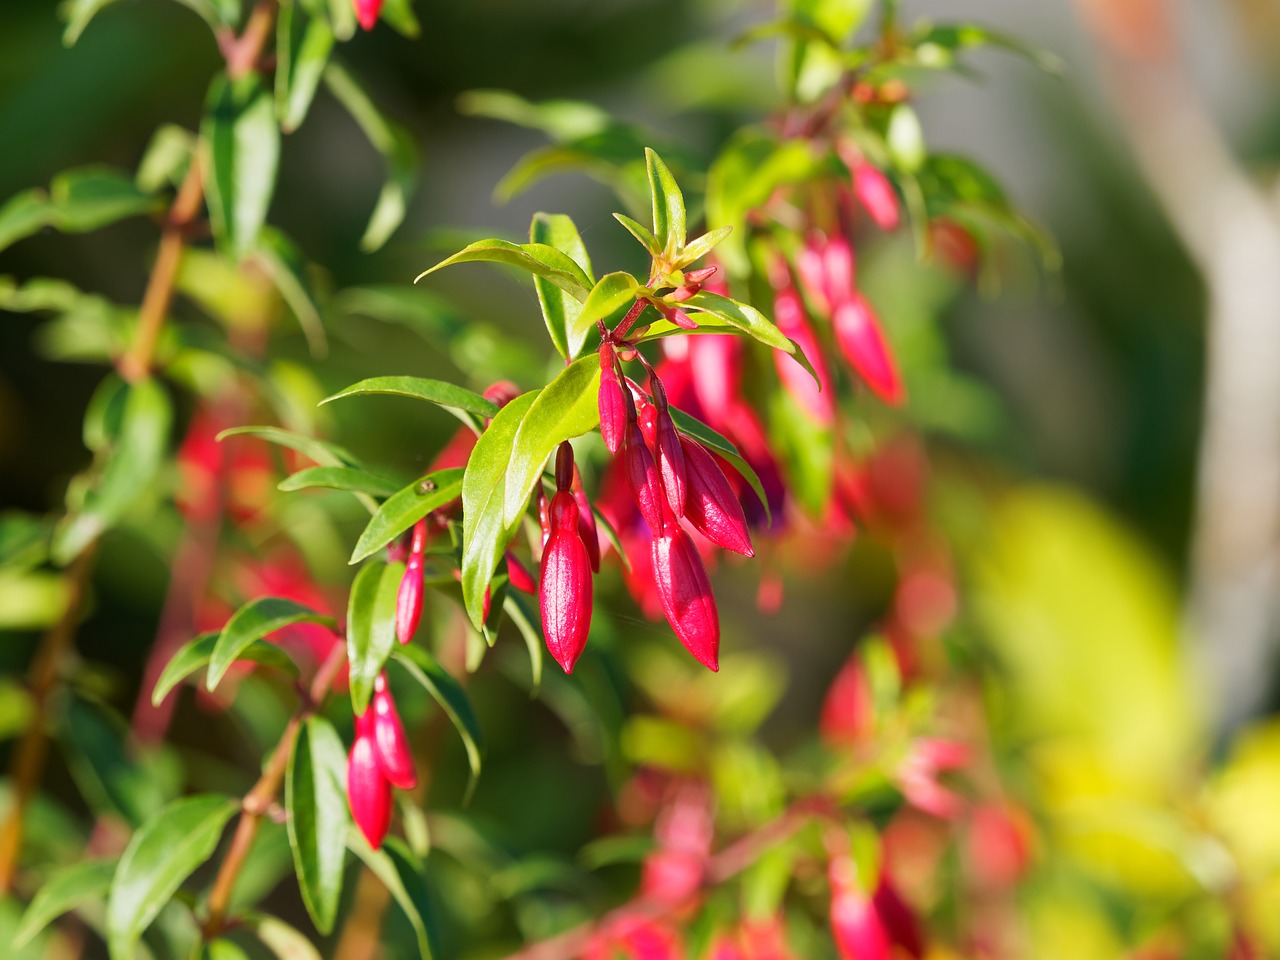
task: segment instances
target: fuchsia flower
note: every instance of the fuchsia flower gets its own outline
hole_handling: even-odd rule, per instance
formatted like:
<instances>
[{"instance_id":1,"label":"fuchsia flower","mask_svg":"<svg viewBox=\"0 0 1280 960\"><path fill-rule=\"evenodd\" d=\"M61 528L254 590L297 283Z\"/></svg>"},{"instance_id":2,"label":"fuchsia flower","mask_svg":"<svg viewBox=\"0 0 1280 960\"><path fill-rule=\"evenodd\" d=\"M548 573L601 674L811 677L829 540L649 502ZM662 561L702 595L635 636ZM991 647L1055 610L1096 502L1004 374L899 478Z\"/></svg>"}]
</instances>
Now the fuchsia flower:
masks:
<instances>
[{"instance_id":1,"label":"fuchsia flower","mask_svg":"<svg viewBox=\"0 0 1280 960\"><path fill-rule=\"evenodd\" d=\"M414 524L406 567L398 592L396 618L396 635L401 644L407 644L415 634L421 620L424 586L423 574L424 554L427 537L427 521L425 517Z\"/></svg>"},{"instance_id":2,"label":"fuchsia flower","mask_svg":"<svg viewBox=\"0 0 1280 960\"><path fill-rule=\"evenodd\" d=\"M958 794L941 784L940 777L943 773L960 769L968 765L971 753L967 745L959 742L932 738L919 738L897 772L897 782L904 796L911 805L924 812L943 819L955 819L964 810L964 800Z\"/></svg>"},{"instance_id":3,"label":"fuchsia flower","mask_svg":"<svg viewBox=\"0 0 1280 960\"><path fill-rule=\"evenodd\" d=\"M607 339L599 348L601 380L598 396L598 404L602 437L609 452L616 455L624 441L628 420L628 408L624 391L617 369L615 350Z\"/></svg>"},{"instance_id":4,"label":"fuchsia flower","mask_svg":"<svg viewBox=\"0 0 1280 960\"><path fill-rule=\"evenodd\" d=\"M540 605L545 641L552 656L567 673L571 673L587 642L592 611L592 572L590 555L581 535L581 519L579 505L571 490L573 467L572 447L566 442L559 447L556 469L557 491L549 503L547 526L549 533L544 547L541 570Z\"/></svg>"},{"instance_id":5,"label":"fuchsia flower","mask_svg":"<svg viewBox=\"0 0 1280 960\"><path fill-rule=\"evenodd\" d=\"M859 201L879 228L888 231L896 229L900 220L898 196L892 184L882 171L864 160L853 165L853 189Z\"/></svg>"},{"instance_id":6,"label":"fuchsia flower","mask_svg":"<svg viewBox=\"0 0 1280 960\"><path fill-rule=\"evenodd\" d=\"M892 405L899 405L905 398L905 391L894 362L890 348L869 303L858 293L853 298L837 307L832 320L837 343L846 360L878 397Z\"/></svg>"},{"instance_id":7,"label":"fuchsia flower","mask_svg":"<svg viewBox=\"0 0 1280 960\"><path fill-rule=\"evenodd\" d=\"M803 301L795 287L789 285L775 292L774 319L780 331L794 341L811 364L817 377L816 381L796 358L779 350L773 351L774 363L783 386L805 412L821 425L830 425L835 417L834 394L828 369L816 336L806 316Z\"/></svg>"},{"instance_id":8,"label":"fuchsia flower","mask_svg":"<svg viewBox=\"0 0 1280 960\"><path fill-rule=\"evenodd\" d=\"M389 829L392 803L392 786L411 790L417 782L412 754L383 673L375 682L374 694L369 709L355 717L355 739L348 758L347 781L348 801L354 821L374 850L379 848Z\"/></svg>"},{"instance_id":9,"label":"fuchsia flower","mask_svg":"<svg viewBox=\"0 0 1280 960\"><path fill-rule=\"evenodd\" d=\"M867 743L874 733L875 713L869 679L861 660L855 655L848 659L830 686L823 704L819 725L820 736L830 746L848 745L852 746Z\"/></svg>"},{"instance_id":10,"label":"fuchsia flower","mask_svg":"<svg viewBox=\"0 0 1280 960\"><path fill-rule=\"evenodd\" d=\"M680 441L683 451L688 487L685 518L696 531L716 545L748 557L753 557L754 553L743 509L725 474L712 456L701 444L687 436L681 436Z\"/></svg>"},{"instance_id":11,"label":"fuchsia flower","mask_svg":"<svg viewBox=\"0 0 1280 960\"><path fill-rule=\"evenodd\" d=\"M696 659L713 671L718 671L719 628L718 611L701 556L687 533L671 517L662 534L654 536L651 545L654 577L664 614L679 639Z\"/></svg>"},{"instance_id":12,"label":"fuchsia flower","mask_svg":"<svg viewBox=\"0 0 1280 960\"><path fill-rule=\"evenodd\" d=\"M830 922L837 947L843 960L893 960L899 950L914 958L923 957L924 947L917 920L912 910L900 897L890 882L886 873L882 872L872 895L867 896L858 878L856 866L851 856L842 853L831 858L828 871L831 893Z\"/></svg>"},{"instance_id":13,"label":"fuchsia flower","mask_svg":"<svg viewBox=\"0 0 1280 960\"><path fill-rule=\"evenodd\" d=\"M369 31L374 29L384 0L354 0L354 7L357 19L363 29Z\"/></svg>"}]
</instances>

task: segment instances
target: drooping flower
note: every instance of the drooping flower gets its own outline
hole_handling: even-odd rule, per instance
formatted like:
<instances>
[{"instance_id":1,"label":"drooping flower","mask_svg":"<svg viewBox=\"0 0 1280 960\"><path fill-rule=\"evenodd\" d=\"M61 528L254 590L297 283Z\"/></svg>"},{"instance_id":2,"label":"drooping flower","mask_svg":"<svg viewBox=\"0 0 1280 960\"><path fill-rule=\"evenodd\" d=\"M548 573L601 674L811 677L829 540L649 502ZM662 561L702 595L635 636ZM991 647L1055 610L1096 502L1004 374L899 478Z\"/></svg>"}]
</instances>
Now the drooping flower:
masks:
<instances>
[{"instance_id":1,"label":"drooping flower","mask_svg":"<svg viewBox=\"0 0 1280 960\"><path fill-rule=\"evenodd\" d=\"M571 672L588 639L592 610L592 577L590 556L580 534L580 507L570 488L573 468L572 449L567 442L561 445L557 460L557 492L551 499L548 512L549 533L543 552L539 594L544 637L550 652L567 674Z\"/></svg>"},{"instance_id":2,"label":"drooping flower","mask_svg":"<svg viewBox=\"0 0 1280 960\"><path fill-rule=\"evenodd\" d=\"M744 511L726 476L710 453L695 440L681 435L680 442L683 450L688 485L685 519L706 539L719 546L748 557L754 556Z\"/></svg>"},{"instance_id":3,"label":"drooping flower","mask_svg":"<svg viewBox=\"0 0 1280 960\"><path fill-rule=\"evenodd\" d=\"M865 298L859 294L837 307L832 322L837 343L846 360L872 390L887 403L898 406L905 397L905 391L897 370L890 348L872 308Z\"/></svg>"},{"instance_id":4,"label":"drooping flower","mask_svg":"<svg viewBox=\"0 0 1280 960\"><path fill-rule=\"evenodd\" d=\"M372 848L379 849L389 829L392 803L392 787L379 762L373 724L373 712L369 710L356 718L356 737L349 754L347 773L347 796L353 819Z\"/></svg>"},{"instance_id":5,"label":"drooping flower","mask_svg":"<svg viewBox=\"0 0 1280 960\"><path fill-rule=\"evenodd\" d=\"M892 184L882 171L865 160L855 164L853 170L853 186L855 194L872 219L881 230L890 231L896 229L900 220L899 203L897 195Z\"/></svg>"},{"instance_id":6,"label":"drooping flower","mask_svg":"<svg viewBox=\"0 0 1280 960\"><path fill-rule=\"evenodd\" d=\"M701 556L687 533L671 518L662 533L654 536L651 546L654 579L665 616L679 639L696 659L713 671L717 671L720 631L717 607Z\"/></svg>"},{"instance_id":7,"label":"drooping flower","mask_svg":"<svg viewBox=\"0 0 1280 960\"><path fill-rule=\"evenodd\" d=\"M424 587L423 572L425 547L427 538L427 519L423 518L416 522L412 528L411 543L405 569L398 591L395 630L400 643L407 644L417 631L421 619Z\"/></svg>"},{"instance_id":8,"label":"drooping flower","mask_svg":"<svg viewBox=\"0 0 1280 960\"><path fill-rule=\"evenodd\" d=\"M782 333L795 342L812 366L816 377L810 375L796 358L780 350L772 351L775 366L783 386L805 413L820 425L831 425L835 414L834 393L825 359L814 332L806 316L803 301L798 291L793 286L786 286L775 293L774 306L775 322Z\"/></svg>"}]
</instances>

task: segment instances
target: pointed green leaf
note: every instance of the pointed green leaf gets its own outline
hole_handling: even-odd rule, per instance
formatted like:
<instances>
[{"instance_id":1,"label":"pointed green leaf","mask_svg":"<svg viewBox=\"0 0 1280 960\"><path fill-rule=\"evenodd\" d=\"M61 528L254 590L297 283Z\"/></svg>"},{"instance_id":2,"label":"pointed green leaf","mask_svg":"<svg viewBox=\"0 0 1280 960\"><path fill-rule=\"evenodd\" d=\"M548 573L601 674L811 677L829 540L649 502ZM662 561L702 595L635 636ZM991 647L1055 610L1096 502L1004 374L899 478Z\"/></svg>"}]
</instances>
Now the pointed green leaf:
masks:
<instances>
[{"instance_id":1,"label":"pointed green leaf","mask_svg":"<svg viewBox=\"0 0 1280 960\"><path fill-rule=\"evenodd\" d=\"M572 332L581 309L579 301L544 277L534 276L534 282L546 326L556 349L566 361L571 359L582 349L582 338L575 338ZM588 280L592 277L591 263L585 247L573 222L567 215L535 213L530 228L530 242L551 246L568 256L581 267Z\"/></svg>"},{"instance_id":2,"label":"pointed green leaf","mask_svg":"<svg viewBox=\"0 0 1280 960\"><path fill-rule=\"evenodd\" d=\"M473 625L480 631L482 624L483 597L498 563L519 526L504 524L505 480L516 434L540 391L532 391L516 398L501 409L478 440L469 458L462 484L463 524L462 588L465 607Z\"/></svg>"},{"instance_id":3,"label":"pointed green leaf","mask_svg":"<svg viewBox=\"0 0 1280 960\"><path fill-rule=\"evenodd\" d=\"M243 426L224 430L217 435L216 440L221 441L232 436L254 436L296 451L322 465L329 466L350 466L360 468L360 463L350 452L339 446L330 442L302 435L282 428L271 426Z\"/></svg>"},{"instance_id":4,"label":"pointed green leaf","mask_svg":"<svg viewBox=\"0 0 1280 960\"><path fill-rule=\"evenodd\" d=\"M458 416L464 423L474 426L472 416L490 418L497 414L498 406L479 394L445 381L407 376L385 376L362 380L322 400L321 405L346 397L380 394L401 396L425 400L443 407Z\"/></svg>"},{"instance_id":5,"label":"pointed green leaf","mask_svg":"<svg viewBox=\"0 0 1280 960\"><path fill-rule=\"evenodd\" d=\"M629 274L624 272L613 272L602 277L591 290L570 332L571 337L576 336L580 345L585 340L598 321L605 319L632 302L643 288L639 282Z\"/></svg>"},{"instance_id":6,"label":"pointed green leaf","mask_svg":"<svg viewBox=\"0 0 1280 960\"><path fill-rule=\"evenodd\" d=\"M670 410L673 419L679 431L697 440L704 446L730 463L754 490L771 522L771 516L766 495L760 480L754 470L743 458L734 444L707 425L683 411L671 405Z\"/></svg>"},{"instance_id":7,"label":"pointed green leaf","mask_svg":"<svg viewBox=\"0 0 1280 960\"><path fill-rule=\"evenodd\" d=\"M304 120L314 97L335 41L333 30L324 16L308 16L299 4L289 3L279 8L277 29L277 67L275 77L275 95L276 111L282 129L286 134L296 130Z\"/></svg>"},{"instance_id":8,"label":"pointed green leaf","mask_svg":"<svg viewBox=\"0 0 1280 960\"><path fill-rule=\"evenodd\" d=\"M210 657L206 685L207 690L214 690L234 661L241 658L255 642L287 626L298 623L317 623L335 630L336 624L333 618L320 614L297 602L282 597L262 597L254 600L240 608L223 627Z\"/></svg>"},{"instance_id":9,"label":"pointed green leaf","mask_svg":"<svg viewBox=\"0 0 1280 960\"><path fill-rule=\"evenodd\" d=\"M312 488L324 488L363 493L378 497L388 497L402 489L399 483L354 468L319 466L301 469L278 483L278 490L289 492Z\"/></svg>"},{"instance_id":10,"label":"pointed green leaf","mask_svg":"<svg viewBox=\"0 0 1280 960\"><path fill-rule=\"evenodd\" d=\"M50 186L49 199L53 223L60 231L77 233L93 231L128 217L152 213L159 209L158 201L141 190L131 177L111 168L92 166L64 172L53 179Z\"/></svg>"},{"instance_id":11,"label":"pointed green leaf","mask_svg":"<svg viewBox=\"0 0 1280 960\"><path fill-rule=\"evenodd\" d=\"M0 251L18 241L34 234L53 222L53 214L45 191L38 188L32 188L16 194L0 205Z\"/></svg>"},{"instance_id":12,"label":"pointed green leaf","mask_svg":"<svg viewBox=\"0 0 1280 960\"><path fill-rule=\"evenodd\" d=\"M622 214L614 212L613 217L629 231L642 245L651 256L659 256L662 252L662 246L648 229L633 219Z\"/></svg>"},{"instance_id":13,"label":"pointed green leaf","mask_svg":"<svg viewBox=\"0 0 1280 960\"><path fill-rule=\"evenodd\" d=\"M352 707L356 714L365 713L372 695L374 683L396 643L395 623L398 592L405 570L403 563L374 563L364 566L355 577L350 593L347 622L347 641Z\"/></svg>"},{"instance_id":14,"label":"pointed green leaf","mask_svg":"<svg viewBox=\"0 0 1280 960\"><path fill-rule=\"evenodd\" d=\"M464 743L473 780L480 775L484 746L484 738L474 711L464 689L424 648L416 644L407 644L396 650L393 657L436 701L448 716Z\"/></svg>"},{"instance_id":15,"label":"pointed green leaf","mask_svg":"<svg viewBox=\"0 0 1280 960\"><path fill-rule=\"evenodd\" d=\"M696 262L708 253L732 232L732 226L726 225L717 228L703 235L686 245L674 264L682 269Z\"/></svg>"},{"instance_id":16,"label":"pointed green leaf","mask_svg":"<svg viewBox=\"0 0 1280 960\"><path fill-rule=\"evenodd\" d=\"M599 359L593 355L571 363L540 393L524 418L513 441L504 487L502 519L504 527L511 527L518 522L548 459L561 442L587 433L599 424L598 394L600 378Z\"/></svg>"},{"instance_id":17,"label":"pointed green leaf","mask_svg":"<svg viewBox=\"0 0 1280 960\"><path fill-rule=\"evenodd\" d=\"M105 899L110 889L117 864L116 860L88 860L63 867L50 876L34 897L23 915L12 944L14 949L20 949L54 919L86 903Z\"/></svg>"},{"instance_id":18,"label":"pointed green leaf","mask_svg":"<svg viewBox=\"0 0 1280 960\"><path fill-rule=\"evenodd\" d=\"M410 39L416 39L420 34L422 29L412 8L412 0L385 0L381 12L381 20L386 23L403 36Z\"/></svg>"},{"instance_id":19,"label":"pointed green leaf","mask_svg":"<svg viewBox=\"0 0 1280 960\"><path fill-rule=\"evenodd\" d=\"M346 753L339 735L324 717L312 716L301 727L290 755L285 784L288 835L303 901L318 931L327 935L333 928L342 891L345 842L349 819L344 780L341 774L345 769Z\"/></svg>"},{"instance_id":20,"label":"pointed green leaf","mask_svg":"<svg viewBox=\"0 0 1280 960\"><path fill-rule=\"evenodd\" d=\"M484 261L502 263L513 266L544 278L581 301L588 297L592 284L580 265L566 254L550 246L540 243L516 244L493 237L473 243L420 274L415 282L443 267L459 263Z\"/></svg>"},{"instance_id":21,"label":"pointed green leaf","mask_svg":"<svg viewBox=\"0 0 1280 960\"><path fill-rule=\"evenodd\" d=\"M220 636L216 631L199 635L179 649L169 661L157 682L152 694L152 704L158 706L177 685L207 665L211 659ZM265 641L256 640L240 652L237 659L252 661L281 671L294 678L300 674L297 666L289 655L281 648Z\"/></svg>"},{"instance_id":22,"label":"pointed green leaf","mask_svg":"<svg viewBox=\"0 0 1280 960\"><path fill-rule=\"evenodd\" d=\"M68 22L63 35L63 44L68 47L73 46L95 15L116 0L71 0L66 4L59 11L62 18Z\"/></svg>"},{"instance_id":23,"label":"pointed green leaf","mask_svg":"<svg viewBox=\"0 0 1280 960\"><path fill-rule=\"evenodd\" d=\"M420 957L424 960L432 960L440 955L438 927L431 908L421 863L398 838L388 838L379 851L373 851L359 831L353 828L347 833L347 845L383 883L405 915L415 932Z\"/></svg>"},{"instance_id":24,"label":"pointed green leaf","mask_svg":"<svg viewBox=\"0 0 1280 960\"><path fill-rule=\"evenodd\" d=\"M684 200L679 187L670 171L652 148L645 148L646 167L651 195L653 216L653 235L662 245L662 251L669 260L675 258L684 246L686 238L686 214Z\"/></svg>"},{"instance_id":25,"label":"pointed green leaf","mask_svg":"<svg viewBox=\"0 0 1280 960\"><path fill-rule=\"evenodd\" d=\"M461 468L436 471L405 487L391 496L380 506L359 538L349 563L355 564L375 553L432 511L447 505L463 494L464 472Z\"/></svg>"},{"instance_id":26,"label":"pointed green leaf","mask_svg":"<svg viewBox=\"0 0 1280 960\"><path fill-rule=\"evenodd\" d=\"M316 300L316 294L308 274L307 263L298 249L283 233L269 226L260 228L256 247L253 251L253 259L264 271L298 321L313 357L323 357L327 352L327 341Z\"/></svg>"},{"instance_id":27,"label":"pointed green leaf","mask_svg":"<svg viewBox=\"0 0 1280 960\"><path fill-rule=\"evenodd\" d=\"M531 608L527 599L514 590L509 590L504 600L504 609L525 640L530 659L531 673L531 696L537 696L541 683L543 662L542 653L545 645L540 626L540 619Z\"/></svg>"},{"instance_id":28,"label":"pointed green leaf","mask_svg":"<svg viewBox=\"0 0 1280 960\"><path fill-rule=\"evenodd\" d=\"M762 343L789 354L796 354L796 345L756 308L708 291L702 290L683 303L684 308L705 312L743 331Z\"/></svg>"},{"instance_id":29,"label":"pointed green leaf","mask_svg":"<svg viewBox=\"0 0 1280 960\"><path fill-rule=\"evenodd\" d=\"M276 917L254 913L242 917L240 922L254 933L261 942L280 960L323 960L322 956L307 936L300 931ZM346 830L345 827L338 836L340 846L344 845Z\"/></svg>"},{"instance_id":30,"label":"pointed green leaf","mask_svg":"<svg viewBox=\"0 0 1280 960\"><path fill-rule=\"evenodd\" d=\"M210 87L201 128L202 145L206 152L206 194L215 237L238 257L254 249L274 191L280 147L280 137L272 97L256 72L233 81L220 74Z\"/></svg>"},{"instance_id":31,"label":"pointed green leaf","mask_svg":"<svg viewBox=\"0 0 1280 960\"><path fill-rule=\"evenodd\" d=\"M202 795L176 800L154 816L135 833L122 855L114 875L107 910L107 933L112 960L131 960L140 935L155 918L187 877L213 855L226 822L239 810L239 802L232 798L216 795Z\"/></svg>"},{"instance_id":32,"label":"pointed green leaf","mask_svg":"<svg viewBox=\"0 0 1280 960\"><path fill-rule=\"evenodd\" d=\"M929 48L934 47L952 53L956 51L986 47L994 47L1023 57L1049 75L1060 76L1065 72L1065 64L1061 57L1049 51L1010 35L975 24L947 24L934 26L926 24L912 39L919 59L927 64L936 58Z\"/></svg>"},{"instance_id":33,"label":"pointed green leaf","mask_svg":"<svg viewBox=\"0 0 1280 960\"><path fill-rule=\"evenodd\" d=\"M197 146L197 137L183 127L173 124L164 124L156 130L143 155L135 175L135 182L140 189L148 194L158 192L167 184L176 188L180 184Z\"/></svg>"}]
</instances>

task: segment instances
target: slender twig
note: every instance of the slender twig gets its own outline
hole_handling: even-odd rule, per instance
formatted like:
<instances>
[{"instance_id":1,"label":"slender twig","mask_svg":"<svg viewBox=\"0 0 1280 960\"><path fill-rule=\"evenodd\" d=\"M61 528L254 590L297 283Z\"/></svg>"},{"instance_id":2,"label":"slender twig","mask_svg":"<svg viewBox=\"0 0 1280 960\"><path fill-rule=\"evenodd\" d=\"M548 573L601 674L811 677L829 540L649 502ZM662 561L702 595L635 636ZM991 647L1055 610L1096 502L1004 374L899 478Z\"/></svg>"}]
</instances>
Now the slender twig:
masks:
<instances>
[{"instance_id":1,"label":"slender twig","mask_svg":"<svg viewBox=\"0 0 1280 960\"><path fill-rule=\"evenodd\" d=\"M316 712L327 696L334 679L346 661L346 643L336 643L317 672L309 689L291 718L257 782L244 797L242 809L231 844L215 878L208 902L208 916L202 928L207 941L223 928L235 883L250 851L263 818L269 815L281 789L294 743L304 722Z\"/></svg>"},{"instance_id":2,"label":"slender twig","mask_svg":"<svg viewBox=\"0 0 1280 960\"><path fill-rule=\"evenodd\" d=\"M90 544L71 564L67 572L69 593L66 606L60 618L43 637L39 645L31 668L30 685L33 707L31 720L15 751L11 771L12 799L7 818L0 832L0 894L6 894L11 888L17 865L24 832L24 814L41 778L48 747L47 728L48 705L56 686L62 661L73 642L76 628L83 611L93 565L94 545Z\"/></svg>"},{"instance_id":3,"label":"slender twig","mask_svg":"<svg viewBox=\"0 0 1280 960\"><path fill-rule=\"evenodd\" d=\"M796 801L775 819L735 842L711 858L705 873L703 888L714 887L745 871L766 853L795 834L814 819L834 815L838 810L833 801L823 795ZM563 933L531 945L507 956L504 960L572 960L585 952L597 935L632 921L658 918L678 911L687 904L688 900L673 904L642 897L637 897L606 914L597 921L589 921Z\"/></svg>"}]
</instances>

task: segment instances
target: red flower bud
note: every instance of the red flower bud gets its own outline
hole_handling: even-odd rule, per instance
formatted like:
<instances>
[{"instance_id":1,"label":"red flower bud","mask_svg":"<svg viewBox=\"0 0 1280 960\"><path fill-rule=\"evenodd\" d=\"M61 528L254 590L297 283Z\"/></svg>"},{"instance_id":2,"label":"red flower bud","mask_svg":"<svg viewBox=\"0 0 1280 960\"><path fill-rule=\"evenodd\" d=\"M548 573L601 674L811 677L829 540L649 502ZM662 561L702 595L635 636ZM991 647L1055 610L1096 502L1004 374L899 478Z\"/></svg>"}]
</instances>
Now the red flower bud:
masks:
<instances>
[{"instance_id":1,"label":"red flower bud","mask_svg":"<svg viewBox=\"0 0 1280 960\"><path fill-rule=\"evenodd\" d=\"M372 30L378 19L383 0L354 0L354 8L357 19L363 29L367 31Z\"/></svg>"},{"instance_id":2,"label":"red flower bud","mask_svg":"<svg viewBox=\"0 0 1280 960\"><path fill-rule=\"evenodd\" d=\"M744 511L726 476L709 452L692 438L681 436L680 441L683 450L688 484L685 518L705 538L716 545L748 557L754 556Z\"/></svg>"},{"instance_id":3,"label":"red flower bud","mask_svg":"<svg viewBox=\"0 0 1280 960\"><path fill-rule=\"evenodd\" d=\"M593 573L600 573L601 550L598 531L595 516L585 492L582 487L580 475L575 468L573 479L572 491L579 508L579 533L587 549Z\"/></svg>"},{"instance_id":4,"label":"red flower bud","mask_svg":"<svg viewBox=\"0 0 1280 960\"><path fill-rule=\"evenodd\" d=\"M655 398L655 423L653 444L667 501L677 518L684 516L687 490L685 462L679 435L669 411L666 395L658 378L654 375L651 379Z\"/></svg>"},{"instance_id":5,"label":"red flower bud","mask_svg":"<svg viewBox=\"0 0 1280 960\"><path fill-rule=\"evenodd\" d=\"M875 714L869 679L861 661L855 656L847 660L828 690L822 709L819 728L822 739L829 745L854 745L868 742L874 732Z\"/></svg>"},{"instance_id":6,"label":"red flower bud","mask_svg":"<svg viewBox=\"0 0 1280 960\"><path fill-rule=\"evenodd\" d=\"M882 171L867 162L862 162L855 165L853 171L853 188L858 199L876 224L883 230L889 231L895 229L899 223L899 203L897 195L892 184Z\"/></svg>"},{"instance_id":7,"label":"red flower bud","mask_svg":"<svg viewBox=\"0 0 1280 960\"><path fill-rule=\"evenodd\" d=\"M531 595L537 593L537 587L530 573L523 563L512 553L508 551L505 556L509 582L514 589Z\"/></svg>"},{"instance_id":8,"label":"red flower bud","mask_svg":"<svg viewBox=\"0 0 1280 960\"><path fill-rule=\"evenodd\" d=\"M887 403L898 406L905 397L905 392L888 345L869 303L860 295L855 295L853 299L839 306L833 318L833 326L837 342L847 361L878 396Z\"/></svg>"},{"instance_id":9,"label":"red flower bud","mask_svg":"<svg viewBox=\"0 0 1280 960\"><path fill-rule=\"evenodd\" d=\"M540 598L541 614L545 640L553 657L568 674L587 643L592 610L592 579L589 554L578 531L580 521L578 504L571 492L565 490L556 493L550 505L550 534L543 552L541 572Z\"/></svg>"},{"instance_id":10,"label":"red flower bud","mask_svg":"<svg viewBox=\"0 0 1280 960\"><path fill-rule=\"evenodd\" d=\"M415 523L405 572L400 583L397 601L396 624L396 636L402 644L407 644L416 632L421 618L424 587L423 580L423 560L427 534L427 522L424 517Z\"/></svg>"},{"instance_id":11,"label":"red flower bud","mask_svg":"<svg viewBox=\"0 0 1280 960\"><path fill-rule=\"evenodd\" d=\"M625 435L627 420L627 409L626 400L616 367L615 353L612 345L606 341L601 344L599 351L601 371L601 380L598 395L598 405L602 437L610 454L616 454L621 446Z\"/></svg>"},{"instance_id":12,"label":"red flower bud","mask_svg":"<svg viewBox=\"0 0 1280 960\"><path fill-rule=\"evenodd\" d=\"M378 762L387 781L396 787L407 790L412 789L418 784L411 751L384 675L380 675L376 680L372 703L373 719L373 734Z\"/></svg>"},{"instance_id":13,"label":"red flower bud","mask_svg":"<svg viewBox=\"0 0 1280 960\"><path fill-rule=\"evenodd\" d=\"M658 468L642 433L640 423L633 419L628 425L623 453L624 463L628 484L635 502L645 522L655 534L661 532L664 526L664 497Z\"/></svg>"},{"instance_id":14,"label":"red flower bud","mask_svg":"<svg viewBox=\"0 0 1280 960\"><path fill-rule=\"evenodd\" d=\"M689 536L672 517L662 534L654 535L651 546L655 581L665 616L680 640L695 658L713 671L717 671L720 633L717 607L701 557Z\"/></svg>"},{"instance_id":15,"label":"red flower bud","mask_svg":"<svg viewBox=\"0 0 1280 960\"><path fill-rule=\"evenodd\" d=\"M816 381L795 358L779 350L772 351L776 368L783 386L805 412L819 424L828 425L833 421L835 412L833 391L827 366L813 330L806 317L803 302L798 291L790 286L777 292L774 303L775 321L780 331L795 342L810 362L817 376Z\"/></svg>"},{"instance_id":16,"label":"red flower bud","mask_svg":"<svg viewBox=\"0 0 1280 960\"><path fill-rule=\"evenodd\" d=\"M347 776L347 792L350 809L355 822L374 850L379 848L389 829L392 800L391 784L386 778L377 757L377 750L370 724L374 716L370 710L357 718L355 740L349 754ZM362 724L362 716L369 719Z\"/></svg>"},{"instance_id":17,"label":"red flower bud","mask_svg":"<svg viewBox=\"0 0 1280 960\"><path fill-rule=\"evenodd\" d=\"M829 876L831 891L830 921L835 942L843 960L892 960L892 939L872 901L859 887L856 867L851 857L843 855L832 858L829 864Z\"/></svg>"},{"instance_id":18,"label":"red flower bud","mask_svg":"<svg viewBox=\"0 0 1280 960\"><path fill-rule=\"evenodd\" d=\"M697 329L698 323L682 309L663 304L657 304L659 310L665 318L679 327L686 330ZM677 289L677 296L681 291ZM690 298L693 293L687 294Z\"/></svg>"}]
</instances>

